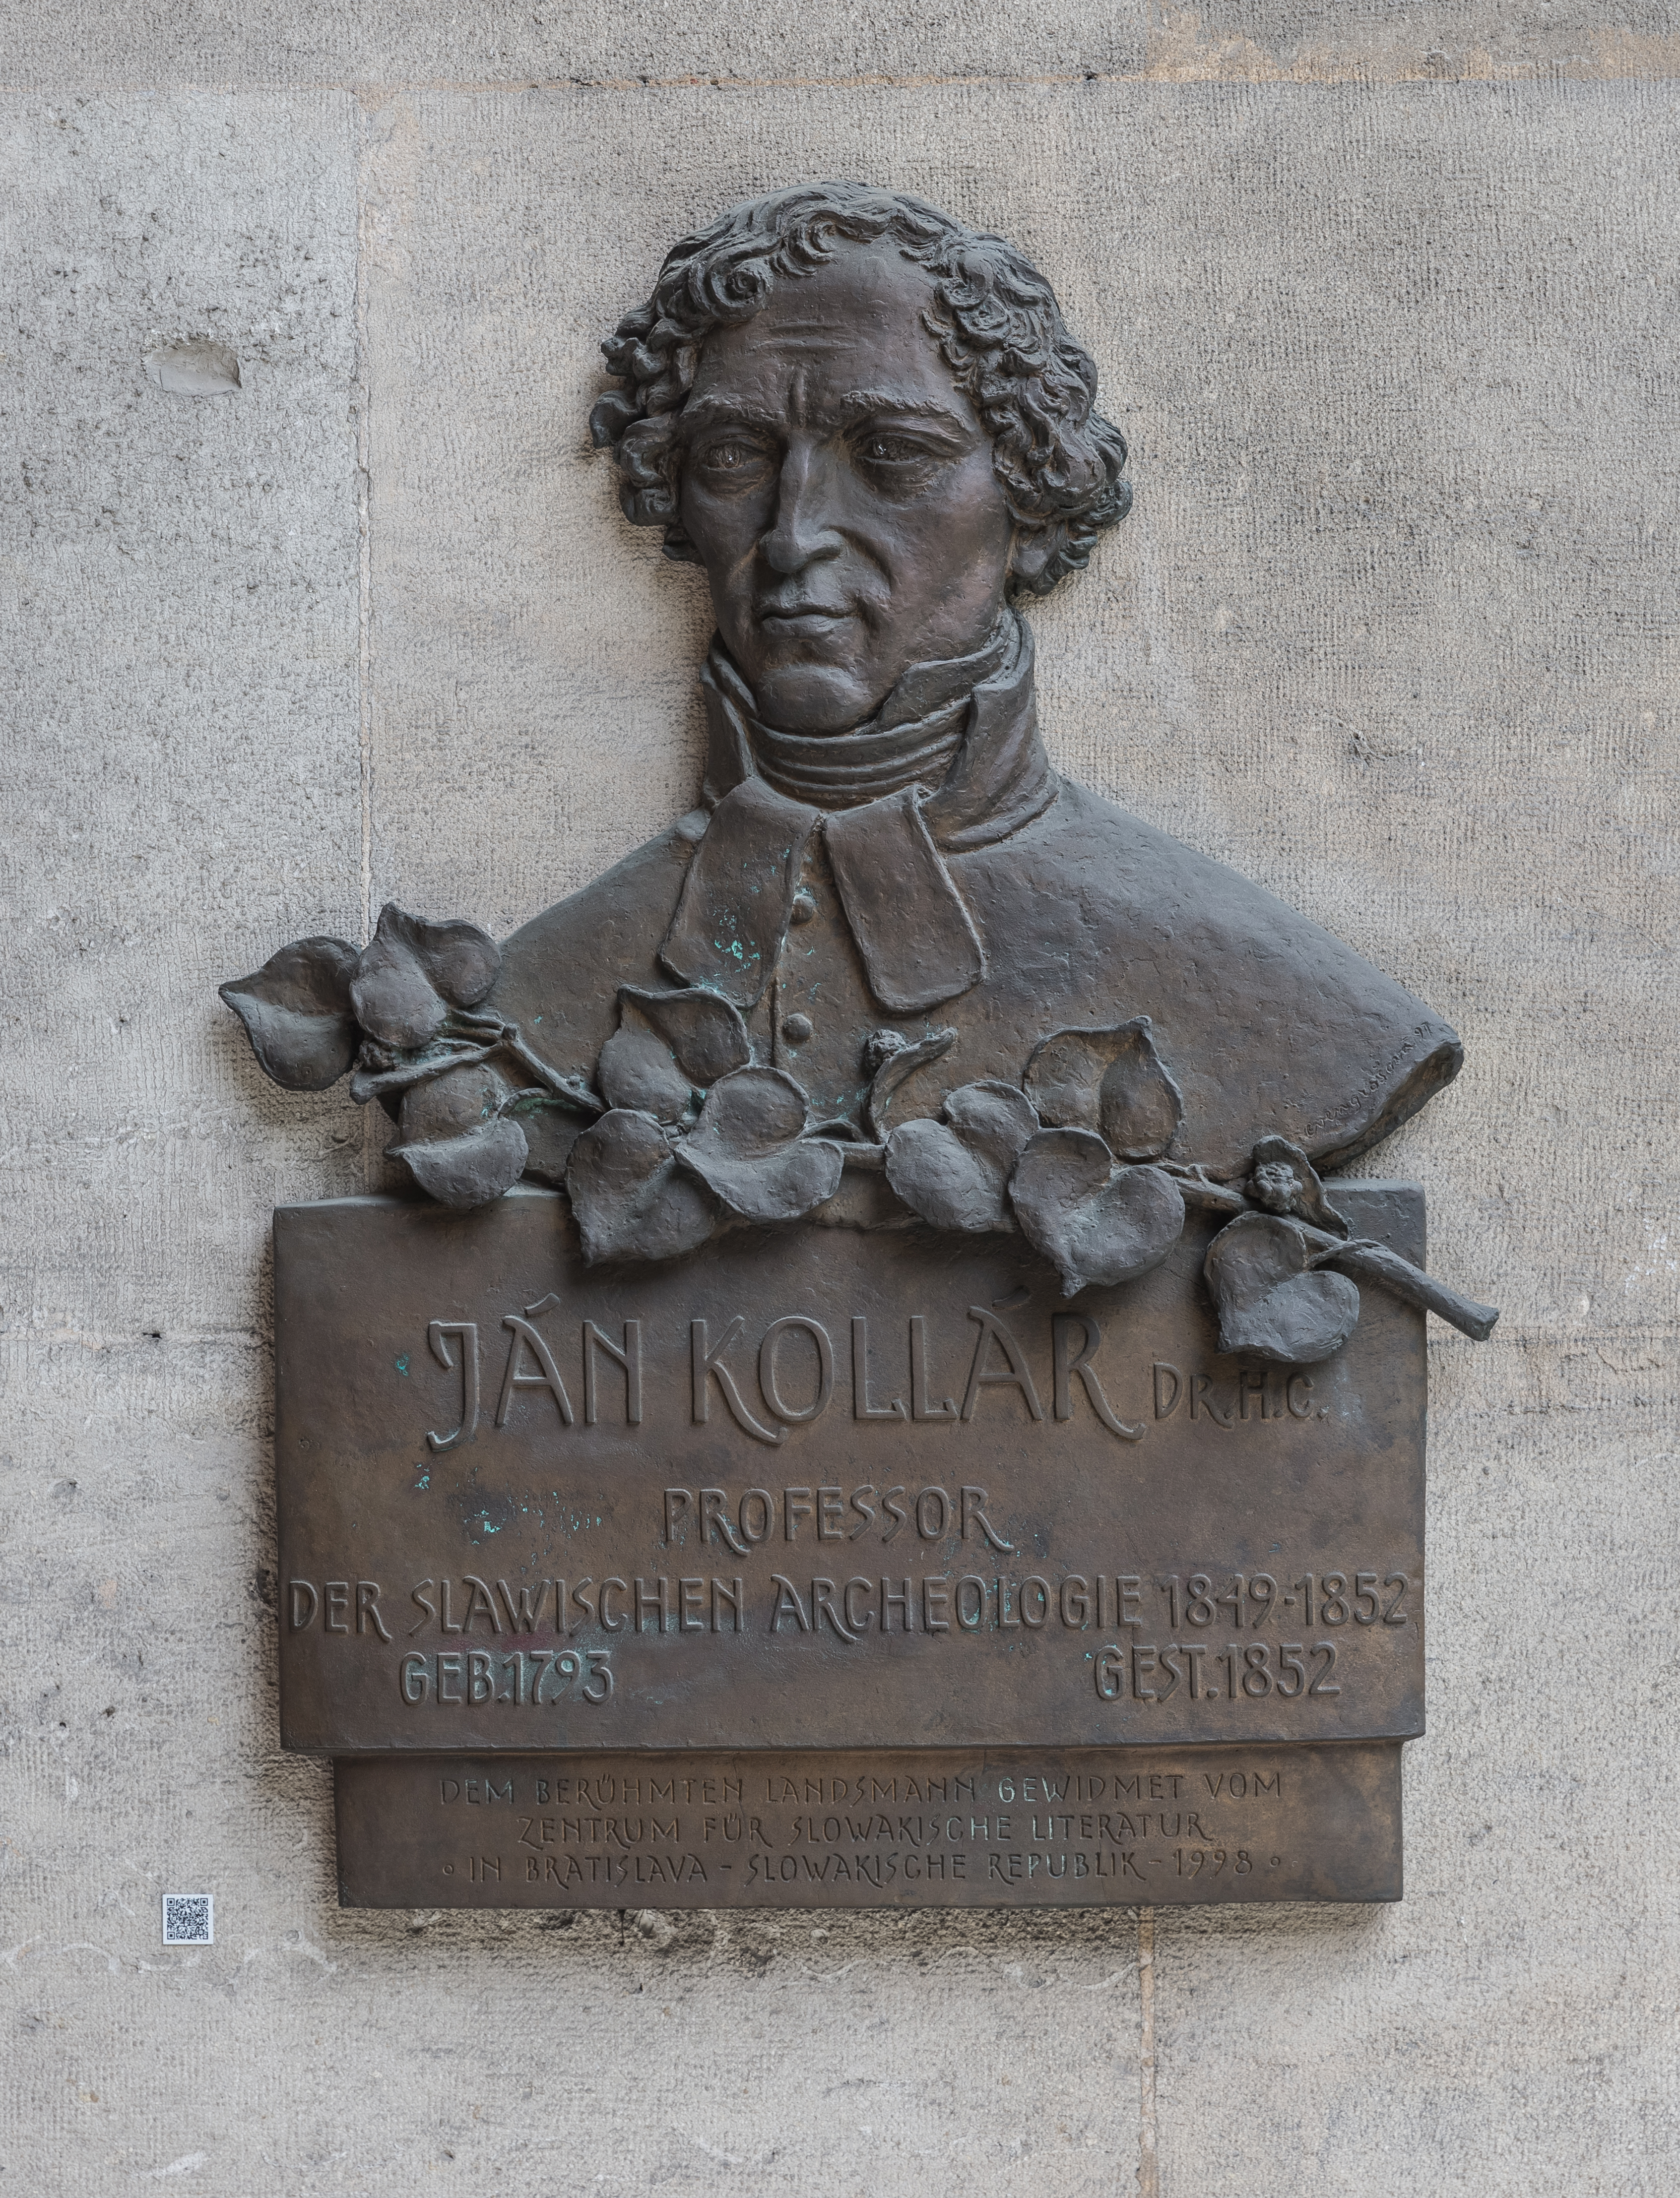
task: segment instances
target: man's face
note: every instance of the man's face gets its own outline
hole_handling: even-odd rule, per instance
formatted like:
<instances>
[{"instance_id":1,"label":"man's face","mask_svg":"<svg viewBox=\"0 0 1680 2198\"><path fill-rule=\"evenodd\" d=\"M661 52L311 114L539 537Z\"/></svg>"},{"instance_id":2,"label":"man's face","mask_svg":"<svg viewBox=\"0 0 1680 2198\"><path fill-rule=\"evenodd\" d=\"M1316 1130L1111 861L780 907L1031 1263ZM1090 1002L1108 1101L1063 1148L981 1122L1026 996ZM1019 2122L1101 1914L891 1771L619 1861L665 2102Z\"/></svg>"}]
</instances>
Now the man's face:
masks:
<instances>
[{"instance_id":1,"label":"man's face","mask_svg":"<svg viewBox=\"0 0 1680 2198\"><path fill-rule=\"evenodd\" d=\"M910 664L965 655L984 646L1003 604L1014 525L991 466L991 439L920 319L933 290L926 272L882 246L846 248L813 276L780 282L764 308L749 322L708 339L681 421L681 522L706 568L719 631L770 725L803 735L842 732L872 715Z\"/></svg>"}]
</instances>

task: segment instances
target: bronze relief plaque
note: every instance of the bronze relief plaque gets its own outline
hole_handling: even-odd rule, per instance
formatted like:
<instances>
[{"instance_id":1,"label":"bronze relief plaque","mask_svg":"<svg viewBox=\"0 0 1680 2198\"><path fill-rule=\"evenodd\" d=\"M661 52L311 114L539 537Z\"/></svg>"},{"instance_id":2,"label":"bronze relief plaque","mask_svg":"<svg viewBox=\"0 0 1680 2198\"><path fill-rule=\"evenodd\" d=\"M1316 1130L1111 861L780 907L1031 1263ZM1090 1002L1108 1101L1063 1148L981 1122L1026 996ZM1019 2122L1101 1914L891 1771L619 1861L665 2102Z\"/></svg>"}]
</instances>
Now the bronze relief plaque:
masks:
<instances>
[{"instance_id":1,"label":"bronze relief plaque","mask_svg":"<svg viewBox=\"0 0 1680 2198\"><path fill-rule=\"evenodd\" d=\"M829 183L738 206L672 248L648 297L611 334L590 430L619 470L623 513L706 575L717 628L699 677L707 744L697 805L506 940L387 904L362 943L302 938L222 991L275 1081L384 1108L415 1194L287 1208L276 1219L283 1739L339 1758L341 1884L353 1901L1014 1901L1398 1897L1398 1745L1421 1729L1426 1311L1479 1339L1497 1317L1425 1271L1421 1190L1340 1176L1456 1075L1456 1035L1400 983L1253 884L1061 776L1040 733L1029 607L1078 573L1131 506L1125 448L1044 276L1011 247L902 195Z\"/></svg>"}]
</instances>

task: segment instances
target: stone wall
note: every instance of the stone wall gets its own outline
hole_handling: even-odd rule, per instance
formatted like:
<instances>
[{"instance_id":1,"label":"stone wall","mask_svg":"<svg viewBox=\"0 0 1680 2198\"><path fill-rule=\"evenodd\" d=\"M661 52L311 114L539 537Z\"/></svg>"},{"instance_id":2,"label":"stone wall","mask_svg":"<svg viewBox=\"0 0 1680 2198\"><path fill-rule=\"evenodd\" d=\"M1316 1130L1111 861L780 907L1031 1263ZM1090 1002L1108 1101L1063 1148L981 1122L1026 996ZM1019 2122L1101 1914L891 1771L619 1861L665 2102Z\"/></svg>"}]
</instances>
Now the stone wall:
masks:
<instances>
[{"instance_id":1,"label":"stone wall","mask_svg":"<svg viewBox=\"0 0 1680 2198\"><path fill-rule=\"evenodd\" d=\"M0 1808L0 2166L17 2193L504 2191L1271 2198L1668 2193L1674 2183L1675 726L1680 33L1661 0L1628 0L1610 26L1580 8L1233 0L1203 15L1144 7L643 8L42 4L11 16L3 101L6 699L0 1410L5 1795ZM1018 240L1051 275L1133 447L1136 511L1083 578L1034 613L1051 750L1070 771L1319 917L1456 1024L1469 1053L1461 1081L1365 1165L1427 1186L1435 1270L1507 1309L1490 1345L1433 1331L1429 1735L1407 1752L1408 1897L1398 1907L781 1916L375 1915L336 1907L328 1771L276 1748L267 1228L271 1205L380 1185L387 1165L342 1090L302 1101L266 1085L213 987L301 933L359 936L385 897L506 929L590 875L692 799L701 586L624 526L583 425L604 333L682 227L751 192L835 172L905 186ZM160 387L147 359L191 335L237 354L237 390L195 397ZM162 1890L214 1891L213 1951L160 1946Z\"/></svg>"}]
</instances>

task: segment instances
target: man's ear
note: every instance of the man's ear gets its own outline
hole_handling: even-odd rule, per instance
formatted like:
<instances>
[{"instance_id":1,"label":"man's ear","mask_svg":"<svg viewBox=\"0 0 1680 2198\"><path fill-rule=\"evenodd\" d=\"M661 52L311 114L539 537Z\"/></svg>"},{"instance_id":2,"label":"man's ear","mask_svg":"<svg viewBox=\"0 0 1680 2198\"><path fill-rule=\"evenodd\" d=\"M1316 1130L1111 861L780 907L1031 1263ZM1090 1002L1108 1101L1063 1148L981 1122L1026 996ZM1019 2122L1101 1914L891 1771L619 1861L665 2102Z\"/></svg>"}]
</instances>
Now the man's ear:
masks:
<instances>
[{"instance_id":1,"label":"man's ear","mask_svg":"<svg viewBox=\"0 0 1680 2198\"><path fill-rule=\"evenodd\" d=\"M681 518L683 452L674 438L666 446L660 461L660 471L666 490L666 526L662 554L671 561L700 564L704 562L685 532Z\"/></svg>"},{"instance_id":2,"label":"man's ear","mask_svg":"<svg viewBox=\"0 0 1680 2198\"><path fill-rule=\"evenodd\" d=\"M1012 594L1028 595L1045 592L1047 570L1055 561L1061 546L1062 530L1059 524L1029 524L1017 520L1009 561L1009 579Z\"/></svg>"}]
</instances>

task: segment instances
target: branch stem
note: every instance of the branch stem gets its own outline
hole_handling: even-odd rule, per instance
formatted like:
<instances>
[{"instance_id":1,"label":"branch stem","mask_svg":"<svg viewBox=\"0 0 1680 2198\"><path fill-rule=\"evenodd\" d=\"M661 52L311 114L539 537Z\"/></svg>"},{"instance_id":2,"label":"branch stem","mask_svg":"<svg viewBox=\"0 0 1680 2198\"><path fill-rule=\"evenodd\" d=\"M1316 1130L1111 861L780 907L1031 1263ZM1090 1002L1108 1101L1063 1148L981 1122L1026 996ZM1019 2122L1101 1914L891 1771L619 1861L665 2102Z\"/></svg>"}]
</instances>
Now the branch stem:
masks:
<instances>
[{"instance_id":1,"label":"branch stem","mask_svg":"<svg viewBox=\"0 0 1680 2198\"><path fill-rule=\"evenodd\" d=\"M1426 1273L1388 1247L1369 1239L1346 1242L1303 1225L1302 1233L1317 1251L1313 1265L1334 1267L1357 1280L1378 1283L1405 1301L1436 1314L1473 1340L1486 1340L1500 1315L1497 1308L1473 1301Z\"/></svg>"},{"instance_id":2,"label":"branch stem","mask_svg":"<svg viewBox=\"0 0 1680 2198\"><path fill-rule=\"evenodd\" d=\"M1357 1280L1379 1284L1407 1302L1433 1312L1474 1340L1486 1340L1498 1318L1498 1309L1471 1300L1432 1276L1390 1248L1369 1240L1345 1241L1291 1216L1291 1224L1299 1230L1313 1254L1313 1265L1334 1267ZM1264 1211L1230 1186L1174 1174L1173 1178L1187 1203L1223 1215Z\"/></svg>"}]
</instances>

